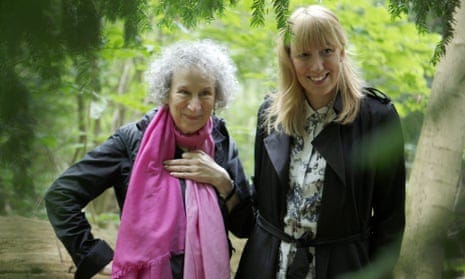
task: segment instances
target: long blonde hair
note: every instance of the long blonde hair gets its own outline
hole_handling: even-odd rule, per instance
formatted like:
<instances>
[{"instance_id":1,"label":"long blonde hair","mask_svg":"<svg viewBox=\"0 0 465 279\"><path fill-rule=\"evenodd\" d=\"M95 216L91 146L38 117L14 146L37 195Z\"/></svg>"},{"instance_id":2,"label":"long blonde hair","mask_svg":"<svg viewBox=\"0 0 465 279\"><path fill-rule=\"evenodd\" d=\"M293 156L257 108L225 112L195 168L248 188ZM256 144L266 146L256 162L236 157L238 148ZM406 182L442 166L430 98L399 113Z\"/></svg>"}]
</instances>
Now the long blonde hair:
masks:
<instances>
[{"instance_id":1,"label":"long blonde hair","mask_svg":"<svg viewBox=\"0 0 465 279\"><path fill-rule=\"evenodd\" d=\"M316 5L312 5L305 8L299 8L290 16L288 29L280 31L277 43L279 74L279 90L271 96L272 102L267 111L266 125L269 131L282 129L287 134L294 136L300 136L304 135L305 109L304 102L306 102L303 89L297 79L290 55L291 44L297 49L304 49L309 46L321 46L332 45L346 52L345 57L341 64L341 72L337 84L337 90L342 98L342 110L334 121L344 124L352 123L358 113L362 96L362 87L363 81L354 66L346 50L347 42L347 37L338 19L329 9Z\"/></svg>"}]
</instances>

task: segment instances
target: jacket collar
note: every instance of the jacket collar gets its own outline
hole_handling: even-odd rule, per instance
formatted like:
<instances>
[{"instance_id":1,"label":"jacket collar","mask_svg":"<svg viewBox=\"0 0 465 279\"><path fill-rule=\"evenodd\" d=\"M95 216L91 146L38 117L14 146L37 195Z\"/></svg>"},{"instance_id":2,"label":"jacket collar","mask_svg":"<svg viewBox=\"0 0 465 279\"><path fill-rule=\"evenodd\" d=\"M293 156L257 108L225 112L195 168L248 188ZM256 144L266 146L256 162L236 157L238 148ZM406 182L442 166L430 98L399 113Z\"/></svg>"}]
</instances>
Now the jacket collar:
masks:
<instances>
[{"instance_id":1,"label":"jacket collar","mask_svg":"<svg viewBox=\"0 0 465 279\"><path fill-rule=\"evenodd\" d=\"M290 143L290 137L286 134L279 132L275 131L265 138L264 141L265 148L274 167L281 181L282 185L287 185L289 176L289 165Z\"/></svg>"},{"instance_id":2,"label":"jacket collar","mask_svg":"<svg viewBox=\"0 0 465 279\"><path fill-rule=\"evenodd\" d=\"M223 120L213 115L213 125L212 136L216 147L215 152L215 160L221 164L227 159L223 156L219 156L222 154L227 154L223 149L223 145L222 143L226 140L228 136L226 130L225 125ZM154 117L158 110L158 108L155 108L145 114L136 124L138 128L141 132L143 134ZM134 151L137 152L137 150ZM135 158L135 153L134 156Z\"/></svg>"},{"instance_id":3,"label":"jacket collar","mask_svg":"<svg viewBox=\"0 0 465 279\"><path fill-rule=\"evenodd\" d=\"M328 165L332 168L339 178L345 186L345 165L343 153L343 148L340 131L340 125L333 122L330 122L320 133L312 142L315 148L325 159Z\"/></svg>"},{"instance_id":4,"label":"jacket collar","mask_svg":"<svg viewBox=\"0 0 465 279\"><path fill-rule=\"evenodd\" d=\"M325 159L328 165L332 168L339 178L345 186L345 163L343 153L343 148L340 129L341 127L338 123L331 122L322 130L312 142L315 148ZM337 115L341 112L342 108L342 98L340 92L336 97L333 107Z\"/></svg>"},{"instance_id":5,"label":"jacket collar","mask_svg":"<svg viewBox=\"0 0 465 279\"><path fill-rule=\"evenodd\" d=\"M333 122L330 122L312 142L317 151L324 157L328 165L332 168L344 185L345 185L345 166L342 141L340 131L340 125ZM284 133L274 131L264 139L265 148L276 171L281 181L282 185L288 185L289 175L290 137ZM342 99L338 93L333 107L337 115L340 112L342 107Z\"/></svg>"},{"instance_id":6,"label":"jacket collar","mask_svg":"<svg viewBox=\"0 0 465 279\"><path fill-rule=\"evenodd\" d=\"M221 142L225 140L226 136L222 133L221 129L224 125L221 119L220 119L215 116L213 116L213 126L212 135L216 144ZM143 132L145 132L146 129L158 110L158 108L155 108L145 114L136 124L139 130Z\"/></svg>"}]
</instances>

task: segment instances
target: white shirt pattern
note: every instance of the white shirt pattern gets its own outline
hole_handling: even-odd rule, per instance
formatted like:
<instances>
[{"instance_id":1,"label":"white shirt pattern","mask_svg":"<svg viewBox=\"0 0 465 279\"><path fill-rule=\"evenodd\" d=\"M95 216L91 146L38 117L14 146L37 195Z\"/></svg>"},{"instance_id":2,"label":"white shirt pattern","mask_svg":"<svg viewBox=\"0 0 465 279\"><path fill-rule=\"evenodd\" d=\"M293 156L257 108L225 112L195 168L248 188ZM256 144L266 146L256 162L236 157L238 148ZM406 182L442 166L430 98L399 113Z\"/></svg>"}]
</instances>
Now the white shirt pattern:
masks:
<instances>
[{"instance_id":1,"label":"white shirt pattern","mask_svg":"<svg viewBox=\"0 0 465 279\"><path fill-rule=\"evenodd\" d=\"M333 101L316 111L306 102L307 111L305 129L306 137L296 137L292 139L291 146L289 177L290 188L287 197L287 212L284 218L284 231L295 238L300 238L307 231L311 231L315 236L317 228L317 222L319 215L320 206L323 189L324 173L326 165L326 161L313 147L311 143L314 138L322 131L325 125L335 119L336 115L333 109ZM279 268L277 274L278 279L285 279L288 266L292 263L296 250L295 244L291 243L281 242L279 256ZM313 257L313 261L310 266L310 270L305 279L310 279L315 278L315 257ZM314 256L314 248L310 246L309 251Z\"/></svg>"}]
</instances>

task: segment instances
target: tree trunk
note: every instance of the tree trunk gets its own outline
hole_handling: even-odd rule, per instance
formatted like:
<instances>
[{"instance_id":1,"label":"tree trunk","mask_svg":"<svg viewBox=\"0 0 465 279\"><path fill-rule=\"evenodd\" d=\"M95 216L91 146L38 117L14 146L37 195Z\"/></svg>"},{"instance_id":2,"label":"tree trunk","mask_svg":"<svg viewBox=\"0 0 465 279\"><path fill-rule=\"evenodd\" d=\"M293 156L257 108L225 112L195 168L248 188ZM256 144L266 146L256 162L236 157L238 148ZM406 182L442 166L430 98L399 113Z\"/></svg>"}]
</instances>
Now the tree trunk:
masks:
<instances>
[{"instance_id":1,"label":"tree trunk","mask_svg":"<svg viewBox=\"0 0 465 279\"><path fill-rule=\"evenodd\" d=\"M407 191L406 214L407 222L399 261L396 269L395 278L440 278L443 267L443 250L442 243L453 216L454 198L456 194L461 170L461 160L465 142L465 37L465 0L461 0L461 6L456 12L454 16L456 24L454 37L447 46L445 55L438 64L426 113Z\"/></svg>"},{"instance_id":2,"label":"tree trunk","mask_svg":"<svg viewBox=\"0 0 465 279\"><path fill-rule=\"evenodd\" d=\"M77 113L78 129L79 133L78 138L78 146L75 150L75 152L70 163L74 163L75 162L86 152L87 147L87 138L86 115L86 111L85 98L83 94L79 94L76 96L77 100Z\"/></svg>"},{"instance_id":3,"label":"tree trunk","mask_svg":"<svg viewBox=\"0 0 465 279\"><path fill-rule=\"evenodd\" d=\"M92 214L92 216L97 216L103 213L108 212L118 213L118 205L116 202L116 198L114 192L115 191L107 190L100 195L89 204L88 209ZM127 93L130 82L131 76L132 63L130 58L125 60L122 69L122 73L118 84L117 91L117 95L123 95ZM111 131L113 132L123 124L126 112L125 106L118 104L114 104L114 111L113 115ZM100 130L97 132L94 128L94 139L99 138ZM100 119L96 119L94 124L98 124ZM98 142L94 142L94 146L98 144ZM94 219L94 222L98 221Z\"/></svg>"},{"instance_id":4,"label":"tree trunk","mask_svg":"<svg viewBox=\"0 0 465 279\"><path fill-rule=\"evenodd\" d=\"M126 94L129 88L129 86L131 78L132 60L128 58L124 61L122 73L120 78L117 90L117 95L122 95ZM116 108L113 117L112 126L112 130L115 130L123 124L125 120L126 108L126 107L120 104L116 104Z\"/></svg>"}]
</instances>

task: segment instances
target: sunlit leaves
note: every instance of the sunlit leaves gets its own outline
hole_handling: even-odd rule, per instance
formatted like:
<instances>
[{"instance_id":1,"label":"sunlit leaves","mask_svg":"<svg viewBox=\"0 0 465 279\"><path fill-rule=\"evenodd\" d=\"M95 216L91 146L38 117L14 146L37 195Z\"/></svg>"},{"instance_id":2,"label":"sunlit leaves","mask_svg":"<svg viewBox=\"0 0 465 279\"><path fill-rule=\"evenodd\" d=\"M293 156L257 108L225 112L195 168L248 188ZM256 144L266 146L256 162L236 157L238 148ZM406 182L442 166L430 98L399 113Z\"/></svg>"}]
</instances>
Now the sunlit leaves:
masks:
<instances>
[{"instance_id":1,"label":"sunlit leaves","mask_svg":"<svg viewBox=\"0 0 465 279\"><path fill-rule=\"evenodd\" d=\"M17 0L0 2L0 103L0 155L10 150L10 138L15 137L14 143L21 144L25 154L16 156L25 160L22 164L28 169L28 148L41 151L40 156L33 157L37 164L28 172L35 175L34 181L41 181L41 187L47 187L47 175L54 170L45 170L43 161L53 162L47 152L56 152L59 166L65 168L73 148L84 146L76 140L80 135L76 127L77 120L76 105L77 96L85 95L86 109L102 100L101 112L92 115L100 122L102 134L95 133L92 118L84 119L88 130L84 131L92 143L102 140L112 131L113 116L116 109L121 107L128 110L126 121L134 120L132 116L139 115L152 107L143 78L143 73L152 54L156 54L164 46L180 39L212 38L226 45L238 66L242 90L229 110L216 112L226 118L231 131L238 143L248 171L252 168L253 139L256 111L264 95L275 89L277 77L275 43L277 31L285 25L289 11L298 6L320 3L334 10L346 28L350 39L349 49L353 51L368 82L386 92L396 103L402 115L422 109L427 99L434 68L429 62L439 35L426 33L419 36L414 25L401 15L412 7L405 1L390 1L400 5L397 19L392 20L385 7L371 1L245 0L208 0L204 1L184 0L97 0L93 1L53 0ZM450 5L443 9L445 15L455 1L440 1L430 5ZM30 92L6 91L12 88L26 88ZM8 169L5 177L14 177ZM38 134L25 133L33 129ZM129 70L125 70L126 63L130 63ZM14 87L12 81L21 83Z\"/></svg>"},{"instance_id":2,"label":"sunlit leaves","mask_svg":"<svg viewBox=\"0 0 465 279\"><path fill-rule=\"evenodd\" d=\"M434 17L436 25L439 22L442 38L438 42L432 60L435 64L438 62L440 57L445 53L445 46L452 38L454 30L453 27L454 22L453 19L453 14L455 10L460 4L460 0L435 1L423 0L389 0L389 9L391 14L395 17L399 17L403 14L414 14L416 24L420 31L425 33L431 30L429 19Z\"/></svg>"},{"instance_id":3,"label":"sunlit leaves","mask_svg":"<svg viewBox=\"0 0 465 279\"><path fill-rule=\"evenodd\" d=\"M203 1L187 0L163 0L159 1L153 1L155 15L162 15L161 20L158 24L161 25L172 26L175 21L180 21L189 28L197 25L200 20L211 20L216 16L221 15L225 7L224 0L207 0Z\"/></svg>"},{"instance_id":4,"label":"sunlit leaves","mask_svg":"<svg viewBox=\"0 0 465 279\"><path fill-rule=\"evenodd\" d=\"M252 15L251 24L252 27L256 27L263 26L265 22L265 0L253 0L253 3L251 7L252 11Z\"/></svg>"},{"instance_id":5,"label":"sunlit leaves","mask_svg":"<svg viewBox=\"0 0 465 279\"><path fill-rule=\"evenodd\" d=\"M368 82L386 92L395 102L402 116L406 115L412 111L424 109L430 89L430 83L433 77L434 65L429 63L434 51L435 42L439 39L439 34L429 33L419 34L414 23L410 22L403 16L393 19L385 7L374 5L367 1L356 0L352 1L342 0L341 1L324 3L335 11L346 28L351 45L349 49L353 50L355 60L358 62L364 76Z\"/></svg>"}]
</instances>

